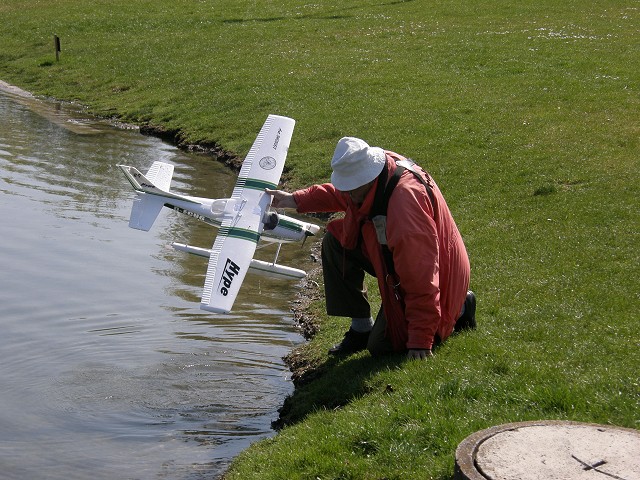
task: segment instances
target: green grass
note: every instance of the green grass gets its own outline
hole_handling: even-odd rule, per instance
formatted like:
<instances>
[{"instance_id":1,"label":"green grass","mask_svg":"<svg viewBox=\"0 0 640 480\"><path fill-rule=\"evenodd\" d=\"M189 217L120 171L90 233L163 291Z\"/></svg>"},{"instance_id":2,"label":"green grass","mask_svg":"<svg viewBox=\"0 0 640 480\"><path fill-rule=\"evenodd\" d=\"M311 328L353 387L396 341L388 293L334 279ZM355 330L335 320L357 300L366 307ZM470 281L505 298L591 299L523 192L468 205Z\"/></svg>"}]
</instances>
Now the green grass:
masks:
<instances>
[{"instance_id":1,"label":"green grass","mask_svg":"<svg viewBox=\"0 0 640 480\"><path fill-rule=\"evenodd\" d=\"M447 199L465 239L472 263L472 287L478 296L478 331L450 338L427 363L406 363L399 356L374 361L366 353L339 360L326 358L326 348L341 337L347 321L324 317L322 304L312 306L321 326L320 333L299 354L318 370L315 380L299 388L287 404L289 425L273 439L255 444L233 464L227 478L451 478L456 445L471 432L500 423L538 419L567 419L640 428L640 289L638 176L640 151L640 4L634 0L553 0L509 2L496 0L291 2L222 0L95 1L63 0L48 2L5 0L0 6L0 79L38 94L77 101L96 114L178 130L184 142L215 142L240 156L245 155L267 113L289 115L298 121L288 156L288 188L328 180L329 159L338 138L349 134L413 157L433 174ZM58 63L53 52L53 34L61 37L62 53Z\"/></svg>"}]
</instances>

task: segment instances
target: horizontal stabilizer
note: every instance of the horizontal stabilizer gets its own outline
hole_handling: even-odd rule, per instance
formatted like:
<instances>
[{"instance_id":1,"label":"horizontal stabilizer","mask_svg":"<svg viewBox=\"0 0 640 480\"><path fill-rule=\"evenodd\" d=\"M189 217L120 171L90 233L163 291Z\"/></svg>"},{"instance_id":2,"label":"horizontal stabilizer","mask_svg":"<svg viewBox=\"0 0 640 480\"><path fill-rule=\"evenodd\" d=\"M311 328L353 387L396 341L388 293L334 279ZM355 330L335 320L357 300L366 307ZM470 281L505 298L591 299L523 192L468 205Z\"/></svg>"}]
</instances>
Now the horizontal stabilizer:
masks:
<instances>
[{"instance_id":1,"label":"horizontal stabilizer","mask_svg":"<svg viewBox=\"0 0 640 480\"><path fill-rule=\"evenodd\" d=\"M132 228L145 231L149 231L164 205L164 199L161 197L138 192L137 197L133 202L129 223L129 227Z\"/></svg>"}]
</instances>

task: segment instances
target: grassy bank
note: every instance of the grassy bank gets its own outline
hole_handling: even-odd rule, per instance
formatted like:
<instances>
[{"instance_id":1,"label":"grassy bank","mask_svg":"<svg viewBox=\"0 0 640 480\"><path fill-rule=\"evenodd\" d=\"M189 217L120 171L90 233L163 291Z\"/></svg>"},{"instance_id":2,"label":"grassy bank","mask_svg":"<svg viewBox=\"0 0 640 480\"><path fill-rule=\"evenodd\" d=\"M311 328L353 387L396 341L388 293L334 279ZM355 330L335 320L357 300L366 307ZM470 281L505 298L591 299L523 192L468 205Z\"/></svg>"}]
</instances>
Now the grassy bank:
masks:
<instances>
[{"instance_id":1,"label":"grassy bank","mask_svg":"<svg viewBox=\"0 0 640 480\"><path fill-rule=\"evenodd\" d=\"M634 0L414 1L275 2L166 0L85 2L68 0L48 2L5 0L0 7L0 79L32 92L80 102L95 113L137 123L165 126L187 143L212 142L243 156L268 112L298 119L288 159L290 188L328 179L330 155L338 138L348 133L413 157L435 176L449 203L465 239L472 262L472 287L479 297L478 331L451 338L429 362L405 362L398 356L374 361L366 353L338 360L326 358L326 348L341 337L346 321L324 318L321 300L310 307L320 323L320 333L296 354L301 364L314 366L315 378L300 386L286 408L287 427L275 438L250 447L232 466L228 478L450 478L456 444L472 432L499 423L539 419L567 419L640 428L640 293L638 180L640 119L640 4ZM61 59L54 60L53 34L61 37Z\"/></svg>"}]
</instances>

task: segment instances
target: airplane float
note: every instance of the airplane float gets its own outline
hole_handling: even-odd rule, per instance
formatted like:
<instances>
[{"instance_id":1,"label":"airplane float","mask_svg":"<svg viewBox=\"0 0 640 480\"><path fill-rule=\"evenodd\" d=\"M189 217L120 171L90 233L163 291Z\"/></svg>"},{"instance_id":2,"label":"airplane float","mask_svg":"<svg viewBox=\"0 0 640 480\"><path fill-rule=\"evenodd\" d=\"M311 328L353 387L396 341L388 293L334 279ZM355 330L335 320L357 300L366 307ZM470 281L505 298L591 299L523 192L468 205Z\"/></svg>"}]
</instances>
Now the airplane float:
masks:
<instances>
[{"instance_id":1,"label":"airplane float","mask_svg":"<svg viewBox=\"0 0 640 480\"><path fill-rule=\"evenodd\" d=\"M211 249L202 248L173 242L172 246L177 250L209 258L208 266L200 306L204 310L220 313L229 313L248 271L288 279L302 278L307 274L303 270L276 264L282 243L305 240L309 236L315 235L321 228L317 225L308 223L278 213L270 209L272 197L265 192L265 188L276 189L282 173L295 123L293 119L275 115L269 115L243 163L236 183L230 198L214 199L187 196L171 192L170 187L174 167L170 164L155 161L145 176L133 166L118 165L136 192L128 227L145 231L150 229L162 208L167 207L220 228ZM252 258L260 240L271 243L278 243L274 261L270 263Z\"/></svg>"}]
</instances>

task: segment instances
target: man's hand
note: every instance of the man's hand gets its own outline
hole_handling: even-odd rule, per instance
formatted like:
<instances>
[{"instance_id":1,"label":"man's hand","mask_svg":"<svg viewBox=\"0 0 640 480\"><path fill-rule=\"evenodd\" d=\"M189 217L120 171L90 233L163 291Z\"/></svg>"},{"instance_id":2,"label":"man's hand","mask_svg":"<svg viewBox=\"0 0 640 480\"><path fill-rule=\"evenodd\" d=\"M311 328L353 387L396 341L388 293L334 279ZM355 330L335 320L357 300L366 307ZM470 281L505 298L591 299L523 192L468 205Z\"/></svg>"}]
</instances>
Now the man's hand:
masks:
<instances>
[{"instance_id":1,"label":"man's hand","mask_svg":"<svg viewBox=\"0 0 640 480\"><path fill-rule=\"evenodd\" d=\"M433 357L433 354L431 350L421 349L412 349L408 351L407 358L410 359L425 360L430 357Z\"/></svg>"},{"instance_id":2,"label":"man's hand","mask_svg":"<svg viewBox=\"0 0 640 480\"><path fill-rule=\"evenodd\" d=\"M272 203L271 205L275 208L290 208L297 209L297 204L293 195L290 193L280 190L265 189L265 192L273 197Z\"/></svg>"}]
</instances>

